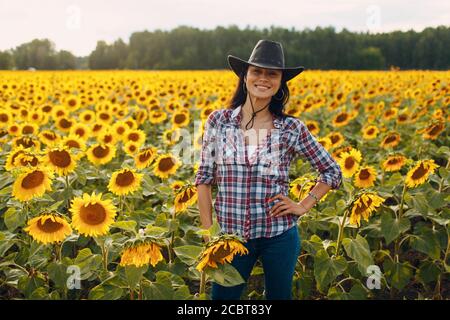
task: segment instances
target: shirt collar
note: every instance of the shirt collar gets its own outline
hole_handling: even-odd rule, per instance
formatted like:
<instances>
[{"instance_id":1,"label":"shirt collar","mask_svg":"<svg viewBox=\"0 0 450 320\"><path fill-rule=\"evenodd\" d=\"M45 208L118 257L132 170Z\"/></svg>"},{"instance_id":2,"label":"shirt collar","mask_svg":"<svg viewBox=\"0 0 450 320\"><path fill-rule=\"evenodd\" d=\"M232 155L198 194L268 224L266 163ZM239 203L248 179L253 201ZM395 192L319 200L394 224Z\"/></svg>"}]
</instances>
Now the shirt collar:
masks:
<instances>
[{"instance_id":1,"label":"shirt collar","mask_svg":"<svg viewBox=\"0 0 450 320\"><path fill-rule=\"evenodd\" d=\"M232 111L231 116L231 121L238 127L240 126L241 118L241 111L242 105L240 105ZM278 116L277 115L273 115L273 121L274 127L278 129L281 128L282 128L282 123L283 123L282 119Z\"/></svg>"}]
</instances>

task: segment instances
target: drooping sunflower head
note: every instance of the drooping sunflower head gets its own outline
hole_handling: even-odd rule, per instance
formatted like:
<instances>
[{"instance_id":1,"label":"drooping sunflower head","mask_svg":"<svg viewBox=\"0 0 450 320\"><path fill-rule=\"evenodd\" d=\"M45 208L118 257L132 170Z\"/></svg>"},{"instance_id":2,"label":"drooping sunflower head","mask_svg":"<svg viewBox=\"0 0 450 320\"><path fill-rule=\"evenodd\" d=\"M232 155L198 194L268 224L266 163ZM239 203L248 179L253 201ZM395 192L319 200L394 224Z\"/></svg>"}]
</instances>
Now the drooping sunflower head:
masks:
<instances>
[{"instance_id":1,"label":"drooping sunflower head","mask_svg":"<svg viewBox=\"0 0 450 320\"><path fill-rule=\"evenodd\" d=\"M361 152L357 149L353 149L348 152L345 152L341 153L340 157L338 160L339 165L341 166L342 172L344 177L348 178L352 177L359 167L359 163L361 162L362 158Z\"/></svg>"},{"instance_id":2,"label":"drooping sunflower head","mask_svg":"<svg viewBox=\"0 0 450 320\"><path fill-rule=\"evenodd\" d=\"M196 187L191 185L181 189L176 195L175 200L175 212L177 213L185 211L187 207L196 203L198 196Z\"/></svg>"},{"instance_id":3,"label":"drooping sunflower head","mask_svg":"<svg viewBox=\"0 0 450 320\"><path fill-rule=\"evenodd\" d=\"M174 174L180 165L181 165L179 161L176 157L171 154L161 154L155 161L155 163L153 171L154 174L162 179L167 179L170 175Z\"/></svg>"},{"instance_id":4,"label":"drooping sunflower head","mask_svg":"<svg viewBox=\"0 0 450 320\"><path fill-rule=\"evenodd\" d=\"M91 195L84 193L82 197L77 197L72 200L70 209L69 210L72 214L72 226L81 234L88 236L100 236L106 234L109 230L110 226L114 223L114 219L116 214L116 208L110 199L101 200L102 192L96 195L94 191Z\"/></svg>"},{"instance_id":5,"label":"drooping sunflower head","mask_svg":"<svg viewBox=\"0 0 450 320\"><path fill-rule=\"evenodd\" d=\"M355 186L359 187L360 188L368 188L374 186L374 183L376 179L376 169L372 166L363 166L365 167L361 167L355 175L355 179L354 182Z\"/></svg>"},{"instance_id":6,"label":"drooping sunflower head","mask_svg":"<svg viewBox=\"0 0 450 320\"><path fill-rule=\"evenodd\" d=\"M424 139L432 140L436 140L440 133L444 131L445 127L445 122L443 121L433 121L426 127L422 130L418 132L423 134L422 135Z\"/></svg>"},{"instance_id":7,"label":"drooping sunflower head","mask_svg":"<svg viewBox=\"0 0 450 320\"><path fill-rule=\"evenodd\" d=\"M113 193L117 195L126 195L135 192L140 187L143 175L144 174L137 173L133 170L125 168L124 169L117 171L113 173L108 185L108 189Z\"/></svg>"},{"instance_id":8,"label":"drooping sunflower head","mask_svg":"<svg viewBox=\"0 0 450 320\"><path fill-rule=\"evenodd\" d=\"M432 174L439 166L433 162L435 161L431 159L432 160L421 160L410 170L408 172L406 176L406 184L408 188L413 188L422 184L425 183L431 173Z\"/></svg>"},{"instance_id":9,"label":"drooping sunflower head","mask_svg":"<svg viewBox=\"0 0 450 320\"><path fill-rule=\"evenodd\" d=\"M216 264L224 264L225 262L230 263L233 259L236 254L245 255L243 254L248 254L248 249L239 241L235 239L219 238L218 240L213 242L209 243L206 249L201 254L199 263L196 267L197 270L201 272L207 267L217 268L219 266Z\"/></svg>"},{"instance_id":10,"label":"drooping sunflower head","mask_svg":"<svg viewBox=\"0 0 450 320\"><path fill-rule=\"evenodd\" d=\"M44 244L53 243L57 243L62 241L68 236L72 233L72 229L66 219L60 216L53 214L44 214L37 217L33 218L28 221L28 226L23 229L31 235L33 239Z\"/></svg>"},{"instance_id":11,"label":"drooping sunflower head","mask_svg":"<svg viewBox=\"0 0 450 320\"><path fill-rule=\"evenodd\" d=\"M163 261L163 256L161 252L161 247L158 243L147 241L145 241L140 243L136 243L124 249L121 256L120 266L126 266L133 265L139 267L150 264L155 267L158 262Z\"/></svg>"},{"instance_id":12,"label":"drooping sunflower head","mask_svg":"<svg viewBox=\"0 0 450 320\"><path fill-rule=\"evenodd\" d=\"M175 180L177 181L172 182L170 186L175 194L178 194L179 190L180 192L182 188L185 184L185 182L180 180Z\"/></svg>"},{"instance_id":13,"label":"drooping sunflower head","mask_svg":"<svg viewBox=\"0 0 450 320\"><path fill-rule=\"evenodd\" d=\"M379 196L374 193L363 193L354 201L351 209L351 213L349 222L352 224L356 224L360 226L361 217L367 221L372 213L383 203L385 199Z\"/></svg>"},{"instance_id":14,"label":"drooping sunflower head","mask_svg":"<svg viewBox=\"0 0 450 320\"><path fill-rule=\"evenodd\" d=\"M13 184L13 188L12 195L20 201L28 201L36 197L40 197L47 191L51 191L51 180L53 177L53 172L47 168L40 166L42 167L30 168L25 168L23 172L19 175Z\"/></svg>"}]
</instances>

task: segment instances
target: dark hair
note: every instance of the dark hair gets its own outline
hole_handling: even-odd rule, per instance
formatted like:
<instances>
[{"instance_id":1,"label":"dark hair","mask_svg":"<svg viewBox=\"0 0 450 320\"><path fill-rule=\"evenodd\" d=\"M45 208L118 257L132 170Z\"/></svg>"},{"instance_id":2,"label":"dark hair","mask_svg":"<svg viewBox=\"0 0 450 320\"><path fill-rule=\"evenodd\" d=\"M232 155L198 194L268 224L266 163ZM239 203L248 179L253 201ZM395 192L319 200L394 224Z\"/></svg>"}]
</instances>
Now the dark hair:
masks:
<instances>
[{"instance_id":1,"label":"dark hair","mask_svg":"<svg viewBox=\"0 0 450 320\"><path fill-rule=\"evenodd\" d=\"M274 96L277 97L284 97L280 101L272 97L268 108L271 113L282 118L287 117L294 117L285 113L284 112L284 108L288 101L290 96L290 93L283 72L280 88ZM228 106L229 109L234 109L245 103L247 95L243 88L244 84L244 76L246 75L248 68L248 64L243 70L239 78L238 83L232 98Z\"/></svg>"}]
</instances>

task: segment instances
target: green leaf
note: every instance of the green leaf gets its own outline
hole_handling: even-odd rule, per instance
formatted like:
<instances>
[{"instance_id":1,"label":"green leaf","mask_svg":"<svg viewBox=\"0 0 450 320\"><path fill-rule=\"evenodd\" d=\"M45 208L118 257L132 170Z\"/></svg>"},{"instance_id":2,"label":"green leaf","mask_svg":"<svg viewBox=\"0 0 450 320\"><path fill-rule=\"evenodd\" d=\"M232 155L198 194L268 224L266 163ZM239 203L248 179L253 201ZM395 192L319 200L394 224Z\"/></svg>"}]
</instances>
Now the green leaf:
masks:
<instances>
[{"instance_id":1,"label":"green leaf","mask_svg":"<svg viewBox=\"0 0 450 320\"><path fill-rule=\"evenodd\" d=\"M431 229L426 228L422 228L419 234L411 238L410 243L411 247L416 250L424 253L428 255L434 259L440 259L440 245L438 239Z\"/></svg>"},{"instance_id":2,"label":"green leaf","mask_svg":"<svg viewBox=\"0 0 450 320\"><path fill-rule=\"evenodd\" d=\"M59 201L50 206L51 207L46 208L46 211L50 212L57 211L58 211L58 209L61 205L65 204L66 200L62 200L60 201Z\"/></svg>"},{"instance_id":3,"label":"green leaf","mask_svg":"<svg viewBox=\"0 0 450 320\"><path fill-rule=\"evenodd\" d=\"M67 266L64 265L60 263L51 262L47 267L47 269L49 277L55 284L58 288L65 289L67 286L67 280L69 276L67 272Z\"/></svg>"},{"instance_id":4,"label":"green leaf","mask_svg":"<svg viewBox=\"0 0 450 320\"><path fill-rule=\"evenodd\" d=\"M133 220L129 220L131 221L118 221L112 224L112 227L118 228L122 230L129 231L135 233L136 233L136 228L137 222Z\"/></svg>"},{"instance_id":5,"label":"green leaf","mask_svg":"<svg viewBox=\"0 0 450 320\"><path fill-rule=\"evenodd\" d=\"M165 235L165 234L169 232L168 228L156 226L151 225L147 225L145 231L146 234L150 236L157 237L161 237Z\"/></svg>"},{"instance_id":6,"label":"green leaf","mask_svg":"<svg viewBox=\"0 0 450 320\"><path fill-rule=\"evenodd\" d=\"M424 261L420 266L420 267L417 272L417 277L425 284L432 282L437 281L438 278L441 272L441 271L437 265L432 261Z\"/></svg>"},{"instance_id":7,"label":"green leaf","mask_svg":"<svg viewBox=\"0 0 450 320\"><path fill-rule=\"evenodd\" d=\"M208 229L210 233L211 237L218 236L221 230L220 226L215 218L214 221L210 228Z\"/></svg>"},{"instance_id":8,"label":"green leaf","mask_svg":"<svg viewBox=\"0 0 450 320\"><path fill-rule=\"evenodd\" d=\"M359 283L354 284L349 292L345 292L341 291L338 287L331 287L329 291L328 292L327 297L334 300L365 300L367 294L365 290L361 284Z\"/></svg>"},{"instance_id":9,"label":"green leaf","mask_svg":"<svg viewBox=\"0 0 450 320\"><path fill-rule=\"evenodd\" d=\"M396 186L402 183L403 179L402 175L398 172L392 174L390 178L386 181L384 183L385 186L392 187Z\"/></svg>"},{"instance_id":10,"label":"green leaf","mask_svg":"<svg viewBox=\"0 0 450 320\"><path fill-rule=\"evenodd\" d=\"M88 296L89 300L116 300L120 299L123 293L123 289L116 287L108 285L103 285L101 284L95 287L90 291Z\"/></svg>"},{"instance_id":11,"label":"green leaf","mask_svg":"<svg viewBox=\"0 0 450 320\"><path fill-rule=\"evenodd\" d=\"M21 226L25 225L26 219L26 214L24 211L20 210L16 210L15 208L11 207L9 208L8 208L4 214L4 220L5 224L9 231L13 232L15 229Z\"/></svg>"},{"instance_id":12,"label":"green leaf","mask_svg":"<svg viewBox=\"0 0 450 320\"><path fill-rule=\"evenodd\" d=\"M218 268L213 268L209 267L205 269L206 274L211 278L217 283L223 286L228 287L237 285L241 284L245 282L240 273L230 264L227 263L223 264L218 264Z\"/></svg>"},{"instance_id":13,"label":"green leaf","mask_svg":"<svg viewBox=\"0 0 450 320\"><path fill-rule=\"evenodd\" d=\"M398 238L401 234L409 229L411 225L409 219L405 218L398 219L396 218L392 218L391 213L385 212L381 217L381 231L388 245L394 240Z\"/></svg>"},{"instance_id":14,"label":"green leaf","mask_svg":"<svg viewBox=\"0 0 450 320\"><path fill-rule=\"evenodd\" d=\"M347 261L341 256L337 256L330 257L326 251L322 249L317 252L314 259L314 274L319 290L323 292L330 283L335 280L337 276L343 273L347 267Z\"/></svg>"},{"instance_id":15,"label":"green leaf","mask_svg":"<svg viewBox=\"0 0 450 320\"><path fill-rule=\"evenodd\" d=\"M173 249L178 257L179 257L181 261L188 265L192 265L198 261L198 258L200 254L203 250L203 248L199 246L190 245L186 245L184 246L174 247Z\"/></svg>"},{"instance_id":16,"label":"green leaf","mask_svg":"<svg viewBox=\"0 0 450 320\"><path fill-rule=\"evenodd\" d=\"M385 274L390 280L392 286L401 291L409 282L412 276L412 269L411 265L407 262L401 263L393 262L389 259L386 259L383 265Z\"/></svg>"},{"instance_id":17,"label":"green leaf","mask_svg":"<svg viewBox=\"0 0 450 320\"><path fill-rule=\"evenodd\" d=\"M182 285L184 286L180 286L177 290L175 290L173 298L176 300L187 300L191 298L192 296L187 285Z\"/></svg>"},{"instance_id":18,"label":"green leaf","mask_svg":"<svg viewBox=\"0 0 450 320\"><path fill-rule=\"evenodd\" d=\"M135 289L142 278L143 274L148 270L148 265L143 266L141 267L137 267L132 265L124 267L127 282L130 288Z\"/></svg>"},{"instance_id":19,"label":"green leaf","mask_svg":"<svg viewBox=\"0 0 450 320\"><path fill-rule=\"evenodd\" d=\"M374 263L371 253L369 245L366 239L359 235L357 235L356 239L345 238L342 243L348 256L357 262L358 268L362 275L366 275L368 266L373 265Z\"/></svg>"},{"instance_id":20,"label":"green leaf","mask_svg":"<svg viewBox=\"0 0 450 320\"><path fill-rule=\"evenodd\" d=\"M169 300L173 299L173 290L171 286L169 287L163 284L156 282L146 282L142 284L143 297L146 299L151 300Z\"/></svg>"}]
</instances>

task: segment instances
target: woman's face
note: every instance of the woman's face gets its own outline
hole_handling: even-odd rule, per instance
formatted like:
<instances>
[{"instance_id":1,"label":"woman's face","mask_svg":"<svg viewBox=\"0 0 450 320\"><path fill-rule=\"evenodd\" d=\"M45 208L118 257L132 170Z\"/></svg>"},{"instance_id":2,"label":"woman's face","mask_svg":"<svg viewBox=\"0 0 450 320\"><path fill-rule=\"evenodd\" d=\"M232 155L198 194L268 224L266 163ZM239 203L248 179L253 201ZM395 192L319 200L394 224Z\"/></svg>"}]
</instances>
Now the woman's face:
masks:
<instances>
[{"instance_id":1,"label":"woman's face","mask_svg":"<svg viewBox=\"0 0 450 320\"><path fill-rule=\"evenodd\" d=\"M246 87L248 91L251 95L261 99L270 98L277 93L281 85L282 74L282 70L270 69L262 68L250 65L247 71L246 78Z\"/></svg>"}]
</instances>

